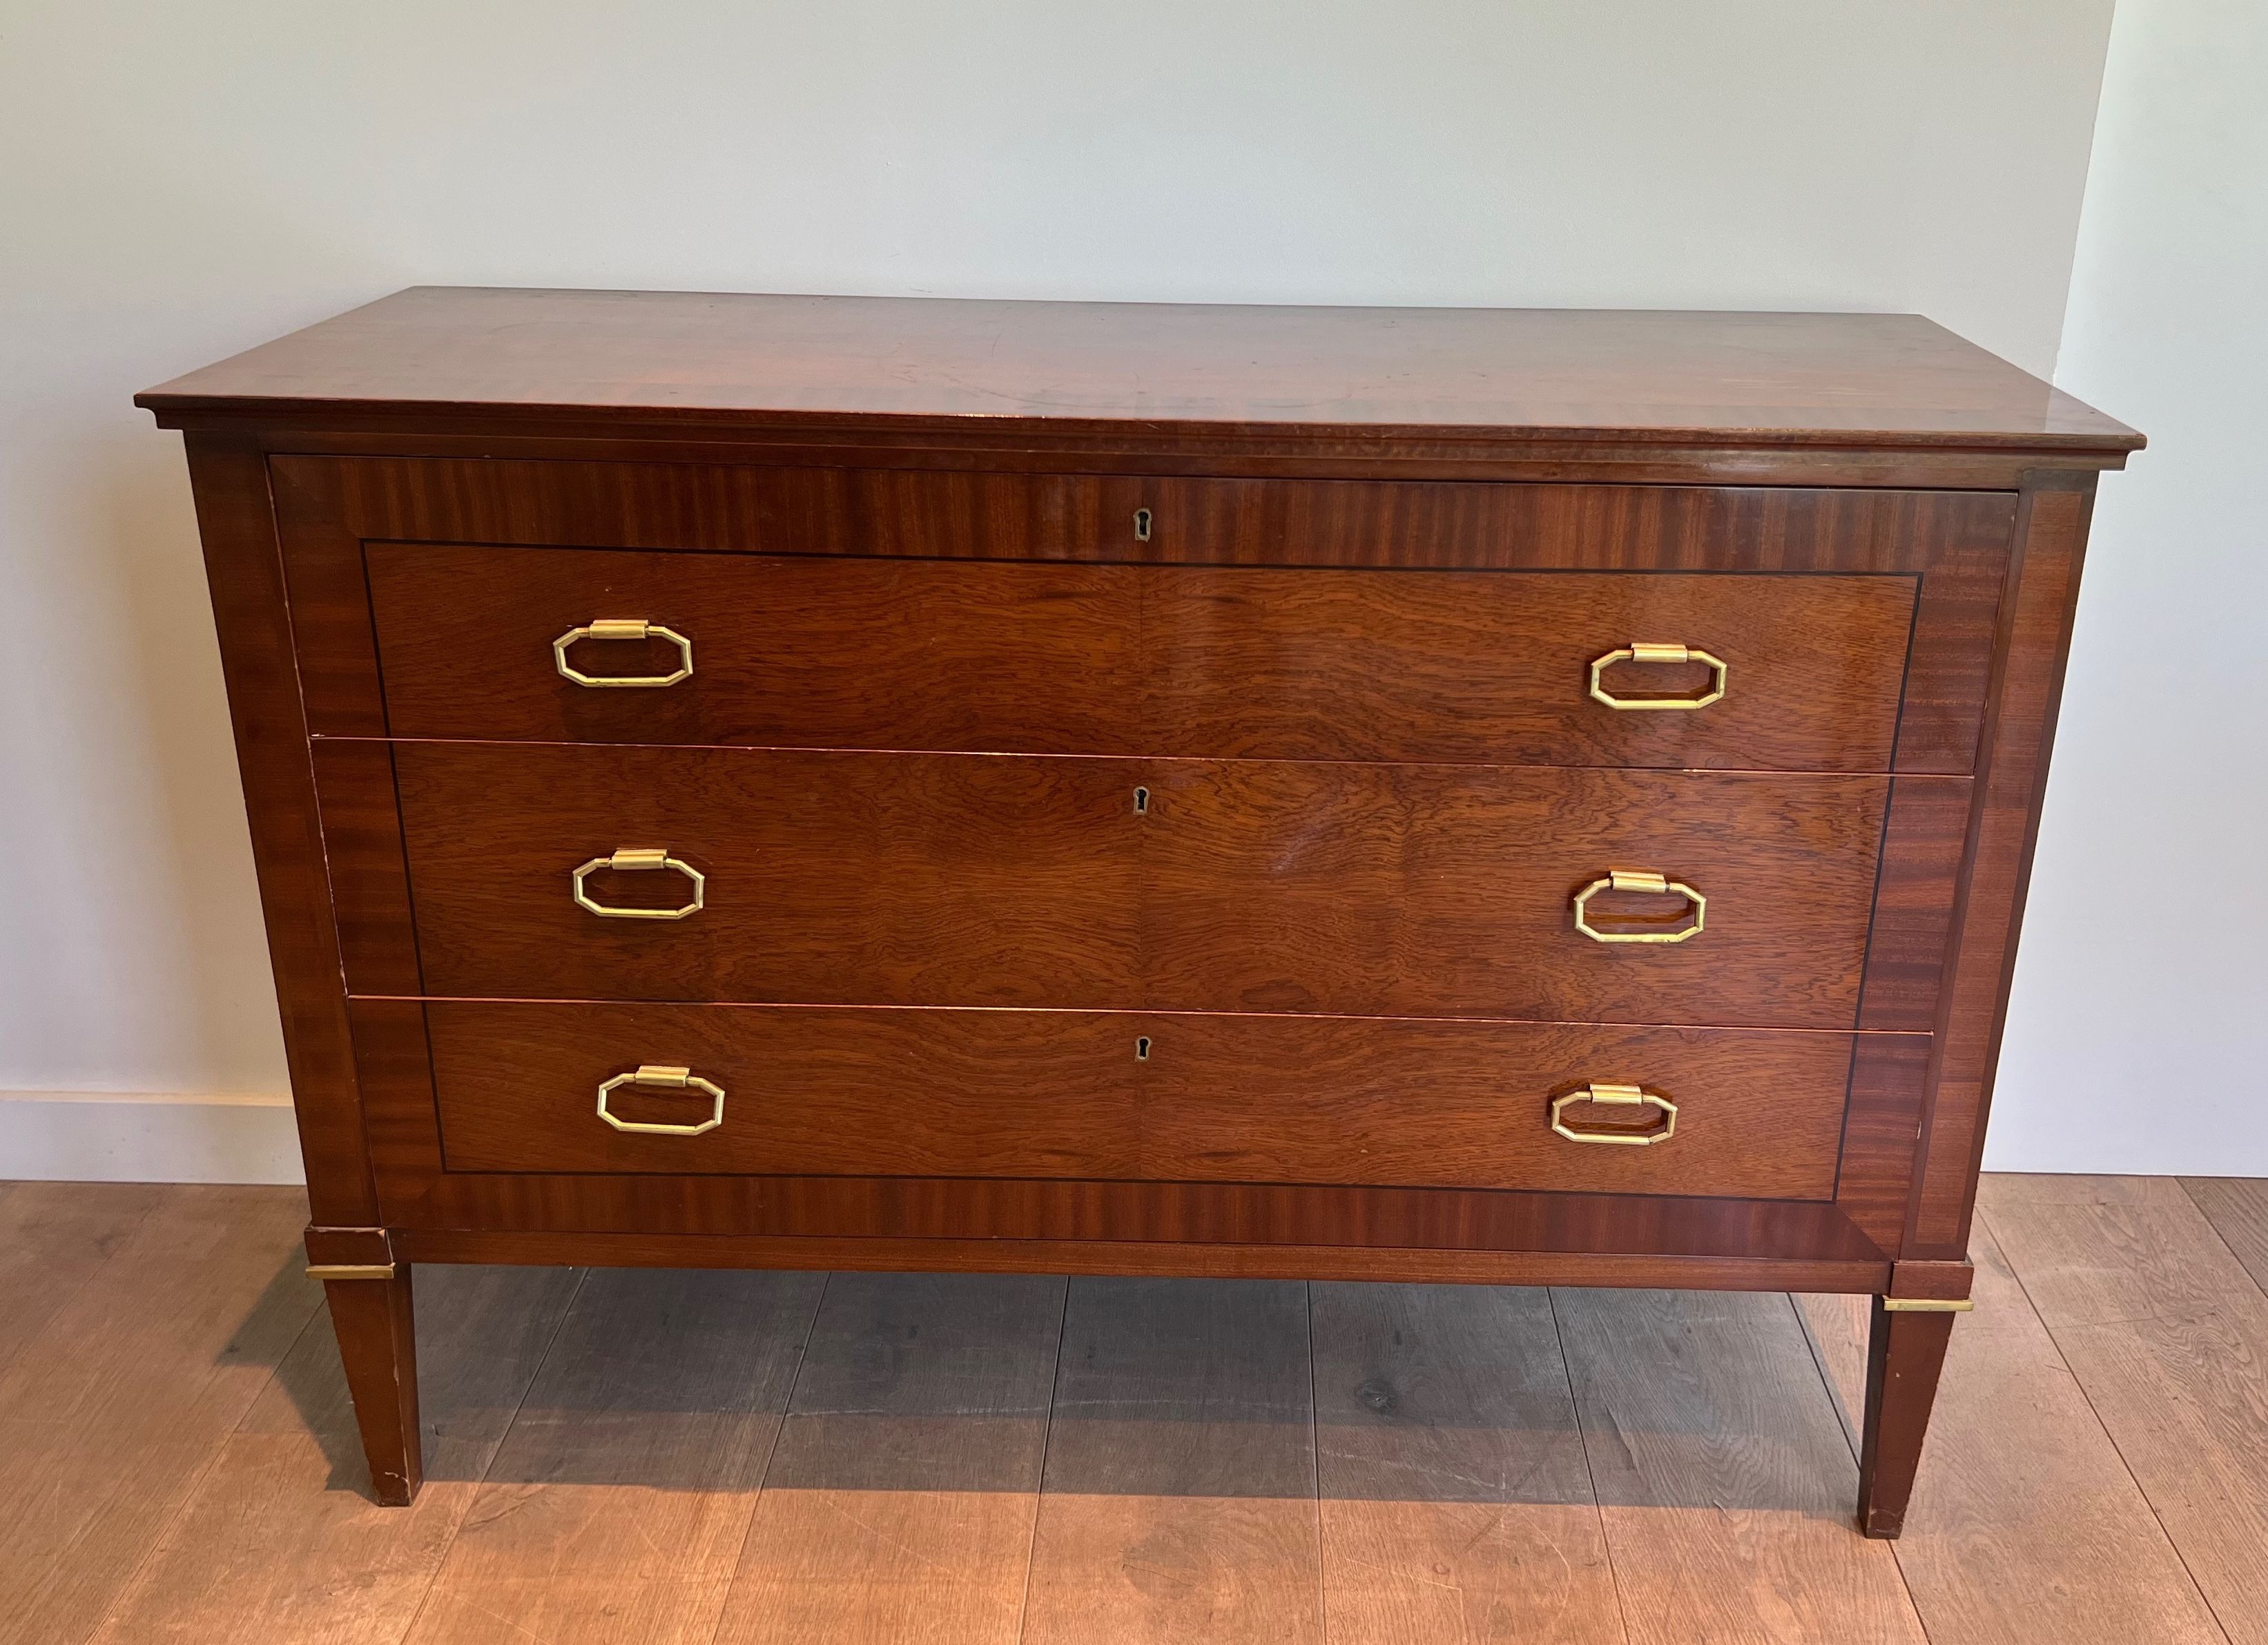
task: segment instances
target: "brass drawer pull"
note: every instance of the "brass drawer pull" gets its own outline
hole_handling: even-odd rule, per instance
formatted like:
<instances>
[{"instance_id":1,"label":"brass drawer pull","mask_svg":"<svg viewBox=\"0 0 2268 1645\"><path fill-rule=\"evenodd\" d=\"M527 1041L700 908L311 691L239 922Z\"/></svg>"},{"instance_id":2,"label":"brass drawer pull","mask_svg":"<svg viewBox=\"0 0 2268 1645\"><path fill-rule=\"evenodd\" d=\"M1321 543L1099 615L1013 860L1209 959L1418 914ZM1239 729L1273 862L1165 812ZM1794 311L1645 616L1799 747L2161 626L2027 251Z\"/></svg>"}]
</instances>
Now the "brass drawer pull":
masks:
<instances>
[{"instance_id":1,"label":"brass drawer pull","mask_svg":"<svg viewBox=\"0 0 2268 1645\"><path fill-rule=\"evenodd\" d=\"M591 859L574 869L571 879L576 904L600 917L640 919L681 920L702 910L705 904L705 874L684 861L669 855L664 848L618 848L611 856ZM585 882L590 874L602 869L622 871L673 870L690 882L690 900L675 908L642 908L615 906L600 903L587 894Z\"/></svg>"},{"instance_id":2,"label":"brass drawer pull","mask_svg":"<svg viewBox=\"0 0 2268 1645\"><path fill-rule=\"evenodd\" d=\"M1590 663L1589 697L1610 708L1623 711L1697 710L1719 701L1726 694L1728 668L1725 662L1707 652L1683 645L1633 642L1630 646L1609 652ZM1605 688L1602 679L1606 668L1625 661L1644 665L1703 663L1712 671L1708 690L1695 696L1617 697Z\"/></svg>"},{"instance_id":3,"label":"brass drawer pull","mask_svg":"<svg viewBox=\"0 0 2268 1645\"><path fill-rule=\"evenodd\" d=\"M693 675L692 646L689 639L672 629L639 619L601 619L568 631L552 643L558 674L578 685L594 688L657 688L672 686ZM668 675L592 675L577 669L568 661L568 648L581 641L644 641L650 638L661 638L677 646L680 665Z\"/></svg>"},{"instance_id":4,"label":"brass drawer pull","mask_svg":"<svg viewBox=\"0 0 2268 1645\"><path fill-rule=\"evenodd\" d=\"M1552 1132L1573 1142L1612 1146L1648 1146L1669 1140L1675 1134L1678 1105L1660 1095L1632 1085L1594 1081L1553 1099L1550 1110ZM1660 1125L1646 1131L1583 1131L1571 1127L1564 1118L1565 1109L1582 1102L1608 1106L1642 1106L1654 1109L1663 1117Z\"/></svg>"},{"instance_id":5,"label":"brass drawer pull","mask_svg":"<svg viewBox=\"0 0 2268 1645\"><path fill-rule=\"evenodd\" d=\"M722 1125L725 1094L722 1088L682 1066L641 1065L633 1072L615 1076L598 1086L597 1115L614 1128L621 1132L695 1137ZM698 1090L712 1098L711 1114L704 1120L692 1125L635 1122L622 1119L609 1112L609 1098L613 1092L625 1085L662 1088Z\"/></svg>"},{"instance_id":6,"label":"brass drawer pull","mask_svg":"<svg viewBox=\"0 0 2268 1645\"><path fill-rule=\"evenodd\" d=\"M1593 882L1576 893L1572 904L1578 931L1601 943L1660 944L1683 942L1700 933L1705 927L1706 898L1691 886L1655 873L1616 869ZM1674 930L1602 931L1592 924L1588 917L1588 905L1596 894L1609 890L1683 897L1689 904L1690 923Z\"/></svg>"}]
</instances>

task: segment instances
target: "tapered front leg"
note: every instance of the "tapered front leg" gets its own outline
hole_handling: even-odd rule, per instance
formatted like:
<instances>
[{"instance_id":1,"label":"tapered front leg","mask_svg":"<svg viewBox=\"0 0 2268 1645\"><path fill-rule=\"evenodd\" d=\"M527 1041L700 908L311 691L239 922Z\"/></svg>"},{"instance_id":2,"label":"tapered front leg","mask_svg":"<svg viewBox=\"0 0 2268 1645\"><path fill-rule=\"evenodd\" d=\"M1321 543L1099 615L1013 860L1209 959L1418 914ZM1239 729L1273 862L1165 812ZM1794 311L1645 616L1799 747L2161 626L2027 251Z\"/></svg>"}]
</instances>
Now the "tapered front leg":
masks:
<instances>
[{"instance_id":1,"label":"tapered front leg","mask_svg":"<svg viewBox=\"0 0 2268 1645\"><path fill-rule=\"evenodd\" d=\"M1933 1308L1924 1311L1892 1309L1878 1295L1873 1304L1865 1418L1860 1462L1859 1522L1866 1536L1893 1538L1900 1533L1918 1467L1955 1313Z\"/></svg>"},{"instance_id":2,"label":"tapered front leg","mask_svg":"<svg viewBox=\"0 0 2268 1645\"><path fill-rule=\"evenodd\" d=\"M385 1277L324 1278L328 1304L369 1467L373 1498L381 1505L407 1505L423 1483L410 1267L401 1262Z\"/></svg>"}]
</instances>

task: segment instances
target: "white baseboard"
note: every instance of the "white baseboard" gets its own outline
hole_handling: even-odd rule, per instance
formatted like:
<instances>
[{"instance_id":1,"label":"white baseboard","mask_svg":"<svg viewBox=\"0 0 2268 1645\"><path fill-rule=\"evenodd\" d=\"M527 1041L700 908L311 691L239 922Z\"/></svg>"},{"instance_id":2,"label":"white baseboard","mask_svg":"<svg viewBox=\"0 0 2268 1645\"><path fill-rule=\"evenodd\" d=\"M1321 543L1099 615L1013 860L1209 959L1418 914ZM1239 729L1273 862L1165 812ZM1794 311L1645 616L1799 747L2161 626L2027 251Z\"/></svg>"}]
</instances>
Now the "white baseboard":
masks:
<instances>
[{"instance_id":1,"label":"white baseboard","mask_svg":"<svg viewBox=\"0 0 2268 1645\"><path fill-rule=\"evenodd\" d=\"M304 1177L291 1100L284 1095L237 1095L0 1091L0 1179L298 1184Z\"/></svg>"}]
</instances>

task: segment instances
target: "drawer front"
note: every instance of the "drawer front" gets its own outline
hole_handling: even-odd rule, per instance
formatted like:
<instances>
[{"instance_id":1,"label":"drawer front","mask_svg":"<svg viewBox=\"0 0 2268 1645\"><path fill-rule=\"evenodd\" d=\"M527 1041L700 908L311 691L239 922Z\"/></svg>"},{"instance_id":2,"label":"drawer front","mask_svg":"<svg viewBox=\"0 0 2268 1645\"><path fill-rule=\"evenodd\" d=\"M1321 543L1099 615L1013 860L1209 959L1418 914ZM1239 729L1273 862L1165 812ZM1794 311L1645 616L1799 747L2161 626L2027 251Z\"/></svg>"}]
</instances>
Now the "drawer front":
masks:
<instances>
[{"instance_id":1,"label":"drawer front","mask_svg":"<svg viewBox=\"0 0 2268 1645\"><path fill-rule=\"evenodd\" d=\"M394 751L424 992L446 996L1074 1007L1478 1016L1843 1029L1853 1027L1888 779L1514 768L1066 759L405 742ZM1705 898L1703 930L1675 942L1600 942L1577 928L1575 894L1616 869L1657 872ZM687 871L593 871L583 891L601 907L676 907L702 874L702 907L679 920L607 917L577 904L571 874L622 847L670 852ZM1595 930L1661 935L1692 924L1685 896L1607 890L1589 904Z\"/></svg>"},{"instance_id":2,"label":"drawer front","mask_svg":"<svg viewBox=\"0 0 2268 1645\"><path fill-rule=\"evenodd\" d=\"M438 1002L427 1007L444 1152L451 1171L973 1177L1394 1185L1822 1199L1832 1198L1853 1042L1850 1036L1525 1024L1116 1014ZM1578 1142L1552 1130L1552 1100L1594 1081L1631 1086L1675 1106L1673 1133L1646 1146ZM624 1081L606 1094L609 1114L630 1125L720 1124L699 1135L619 1130L598 1114L599 1087L644 1066L681 1066L724 1092ZM1568 1103L1560 1118L1577 1134L1660 1131L1667 1111Z\"/></svg>"},{"instance_id":3,"label":"drawer front","mask_svg":"<svg viewBox=\"0 0 2268 1645\"><path fill-rule=\"evenodd\" d=\"M1146 1006L1178 1009L1514 1016L1532 1019L1827 1029L1855 1027L1889 783L1884 778L1248 763L1157 763L1145 848ZM1596 941L1579 927L1573 900L1616 869L1656 874L1704 898L1698 930L1685 896L1601 890L1587 904L1594 928L1611 938L1692 933L1676 941Z\"/></svg>"},{"instance_id":4,"label":"drawer front","mask_svg":"<svg viewBox=\"0 0 2268 1645\"><path fill-rule=\"evenodd\" d=\"M1912 576L1402 571L1114 565L372 544L365 550L389 728L395 736L1116 755L1839 771L1885 771L1890 763L1917 587ZM692 672L668 685L623 690L563 677L553 643L596 622L637 618L689 642ZM1592 665L1636 643L1683 645L1723 661L1723 694L1705 706L1619 708L1592 696ZM1627 704L1706 697L1718 682L1710 664L1621 659L1602 668L1602 691ZM580 639L565 651L570 667L593 678L674 675L682 659L674 641Z\"/></svg>"},{"instance_id":5,"label":"drawer front","mask_svg":"<svg viewBox=\"0 0 2268 1645\"><path fill-rule=\"evenodd\" d=\"M1121 568L1042 564L621 552L373 543L365 550L389 730L394 736L905 749L1126 752L1139 736L1137 613ZM553 645L562 634L607 618L641 617L683 635L693 646L693 674L671 687L581 687L559 674ZM659 638L643 642L582 640L568 650L570 664L594 676L674 672L677 647Z\"/></svg>"},{"instance_id":6,"label":"drawer front","mask_svg":"<svg viewBox=\"0 0 2268 1645\"><path fill-rule=\"evenodd\" d=\"M440 995L969 1005L1133 1004L1139 974L1135 778L1122 762L726 750L404 743L394 750L418 954L426 992ZM675 921L598 915L576 903L573 871L622 847L664 850L703 876L701 910ZM583 894L602 907L684 907L692 882L679 871L596 869L582 880Z\"/></svg>"}]
</instances>

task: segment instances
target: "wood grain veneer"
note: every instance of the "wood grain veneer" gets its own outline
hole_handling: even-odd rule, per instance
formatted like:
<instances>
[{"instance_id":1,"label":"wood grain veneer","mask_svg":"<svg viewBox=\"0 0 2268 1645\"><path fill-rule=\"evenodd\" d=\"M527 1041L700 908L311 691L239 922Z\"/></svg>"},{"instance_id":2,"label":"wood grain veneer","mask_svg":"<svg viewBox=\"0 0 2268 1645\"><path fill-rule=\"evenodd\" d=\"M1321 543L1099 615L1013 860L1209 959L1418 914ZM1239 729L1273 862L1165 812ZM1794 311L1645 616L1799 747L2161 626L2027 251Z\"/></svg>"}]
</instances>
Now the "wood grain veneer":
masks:
<instances>
[{"instance_id":1,"label":"wood grain veneer","mask_svg":"<svg viewBox=\"0 0 2268 1645\"><path fill-rule=\"evenodd\" d=\"M1447 431L1510 439L1742 437L1773 445L1999 448L2113 462L2141 442L2133 432L1916 315L1879 315L1064 303L418 287L400 293L146 392L138 401L169 421L234 415L284 423L362 414L411 424L478 406L492 425L839 426L913 433L1035 435L1101 429L1119 438L1185 429L1265 428L1309 439Z\"/></svg>"},{"instance_id":2,"label":"wood grain veneer","mask_svg":"<svg viewBox=\"0 0 2268 1645\"><path fill-rule=\"evenodd\" d=\"M1322 763L1130 761L403 742L394 749L424 984L436 995L1462 1015L1832 1029L1855 1026L1887 779ZM1572 894L1613 867L1661 869L1709 898L1705 931L1680 944L1602 945L1576 931ZM707 875L703 911L678 922L601 918L571 901L569 871L621 845L666 848ZM1683 899L1608 893L1594 901L1594 919L1636 931L1683 907ZM606 873L587 882L594 894L627 903L674 894L678 878Z\"/></svg>"},{"instance_id":3,"label":"wood grain veneer","mask_svg":"<svg viewBox=\"0 0 2268 1645\"><path fill-rule=\"evenodd\" d=\"M1923 491L1618 485L1221 483L1145 477L1099 488L1079 475L943 474L902 469L281 458L272 462L311 727L318 735L386 735L389 727L375 647L371 580L383 581L397 541L485 544L871 556L1449 570L1763 572L1921 579L1906 658L1895 764L1902 771L1967 773L1974 764L2014 507L2011 496ZM663 727L682 712L660 693L639 693L637 708L578 688L574 712ZM1705 754L1711 733L1609 724L1602 710L1585 734L1667 749L1682 741ZM513 640L548 693L571 689L545 670L549 644L577 616ZM495 641L484 630L421 660L468 668ZM1132 513L1149 506L1160 522L1147 543L1131 538ZM446 600L419 605L423 623L454 624ZM953 695L998 702L998 690L961 679ZM1580 674L1554 679L1553 692L1585 683ZM1800 687L1781 699L1800 713ZM1580 669L1597 651L1565 659ZM920 670L918 657L887 666Z\"/></svg>"},{"instance_id":4,"label":"wood grain veneer","mask_svg":"<svg viewBox=\"0 0 2268 1645\"><path fill-rule=\"evenodd\" d=\"M188 440L189 467L277 994L303 1157L311 1174L310 1205L316 1223L370 1225L379 1221L364 1146L342 999L336 983L339 953L291 625L261 454L248 443L196 436Z\"/></svg>"},{"instance_id":5,"label":"wood grain veneer","mask_svg":"<svg viewBox=\"0 0 2268 1645\"><path fill-rule=\"evenodd\" d=\"M1364 572L542 550L379 542L366 556L389 734L400 737L1234 757L1877 771L1889 768L1918 579L1911 576L1480 573L1387 576ZM1725 660L1737 682L1717 712L1604 712L1587 694L1588 665L1636 639L1685 641ZM607 614L643 616L688 636L696 646L695 675L668 690L593 690L561 679L553 664L553 639ZM1706 667L1621 665L1606 672L1609 689L1639 696L1698 692L1710 680ZM600 673L667 673L675 647L654 641L577 646L578 666Z\"/></svg>"},{"instance_id":6,"label":"wood grain veneer","mask_svg":"<svg viewBox=\"0 0 2268 1645\"><path fill-rule=\"evenodd\" d=\"M1152 797L1143 840L1148 1004L1178 1008L1506 1015L1550 1019L1844 1029L1853 1025L1887 786L1883 778L1357 765L1151 763ZM1705 929L1678 944L1602 944L1575 930L1572 895L1615 867L1660 871L1708 898ZM1594 922L1619 933L1661 927L1682 899L1608 892L1591 903Z\"/></svg>"},{"instance_id":7,"label":"wood grain veneer","mask_svg":"<svg viewBox=\"0 0 2268 1645\"><path fill-rule=\"evenodd\" d=\"M189 446L314 1208L310 1254L395 1272L331 1284L374 1479L416 1479L409 1264L487 1260L1822 1288L1939 1302L1965 1296L1971 1197L2095 476L2141 444L2135 433L1914 317L1336 310L415 290L143 395ZM1879 1326L1860 1491L1876 1533L1900 1522L1946 1338L1942 1317L1898 1311ZM733 1067L733 1120L706 1151L604 1132L577 1090L660 1053L652 1038ZM1528 1146L1555 1069L1606 1059L1690 1100L1679 1137L1649 1149ZM688 690L582 690L549 669L556 634L608 615L669 622L696 639ZM1656 869L1704 888L1709 929L1679 946L1600 947L1572 930L1570 895L1608 868ZM600 921L568 900L567 871L622 845L665 845L709 874L709 906L682 924ZM1618 713L1587 697L1588 660L1635 639L1700 645L1733 664L1727 697L1697 712ZM1634 1491L1676 1493L1675 1467L1639 1458ZM768 1072L793 1094L753 1125Z\"/></svg>"},{"instance_id":8,"label":"wood grain veneer","mask_svg":"<svg viewBox=\"0 0 2268 1645\"><path fill-rule=\"evenodd\" d=\"M435 1002L428 1010L444 1154L452 1170L1101 1178L1173 1181L1332 1183L1824 1199L1834 1197L1853 1045L1851 1036L1333 1018L954 1010L903 1011ZM726 1124L697 1138L617 1132L593 1111L598 1083L644 1063L686 1065L728 1091ZM1592 1079L1641 1084L1680 1105L1675 1134L1646 1147L1576 1145L1550 1131L1549 1100ZM629 1088L612 1095L613 1111L631 1121L697 1123L711 1112L702 1093ZM1630 1130L1631 1115L1580 1103L1570 1118L1590 1130Z\"/></svg>"}]
</instances>

